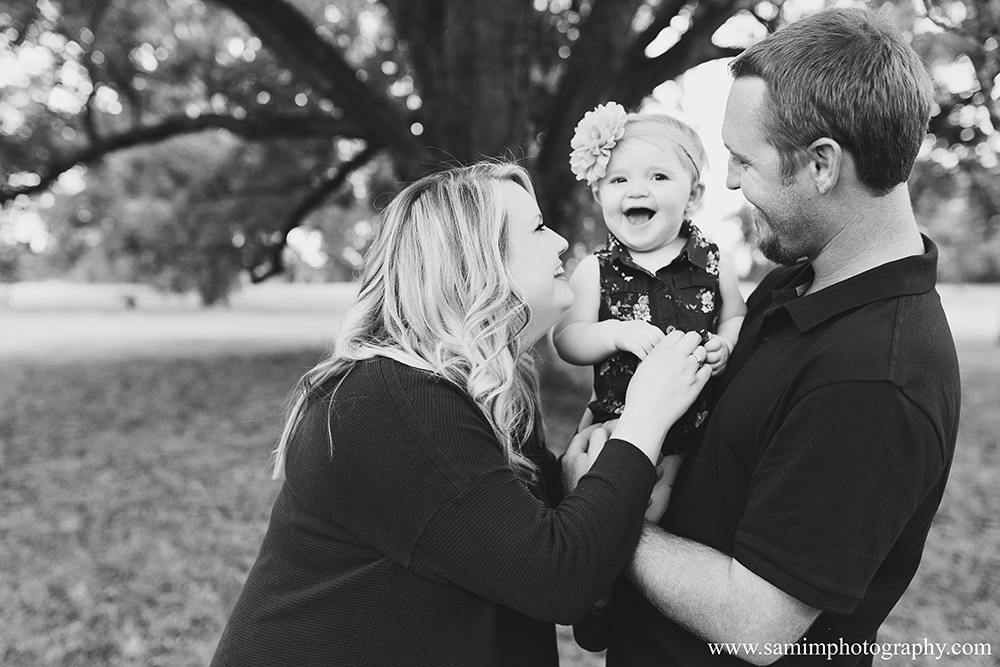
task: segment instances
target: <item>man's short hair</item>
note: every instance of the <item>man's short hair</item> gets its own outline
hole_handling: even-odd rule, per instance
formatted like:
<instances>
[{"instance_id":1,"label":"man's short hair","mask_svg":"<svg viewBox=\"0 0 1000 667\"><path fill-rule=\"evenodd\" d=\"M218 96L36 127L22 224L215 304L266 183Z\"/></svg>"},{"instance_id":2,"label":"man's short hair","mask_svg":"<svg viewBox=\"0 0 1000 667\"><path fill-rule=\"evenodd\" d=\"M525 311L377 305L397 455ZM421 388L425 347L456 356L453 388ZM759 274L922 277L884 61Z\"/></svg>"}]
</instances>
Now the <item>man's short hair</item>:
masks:
<instances>
[{"instance_id":1,"label":"man's short hair","mask_svg":"<svg viewBox=\"0 0 1000 667\"><path fill-rule=\"evenodd\" d=\"M908 178L927 129L932 101L932 83L925 67L898 29L886 18L864 9L830 9L794 22L747 49L729 65L734 78L751 77L763 79L767 88L763 122L770 141L780 153L783 176L790 177L806 162L806 147L823 136L835 140L854 157L860 182L876 194L884 194Z\"/></svg>"}]
</instances>

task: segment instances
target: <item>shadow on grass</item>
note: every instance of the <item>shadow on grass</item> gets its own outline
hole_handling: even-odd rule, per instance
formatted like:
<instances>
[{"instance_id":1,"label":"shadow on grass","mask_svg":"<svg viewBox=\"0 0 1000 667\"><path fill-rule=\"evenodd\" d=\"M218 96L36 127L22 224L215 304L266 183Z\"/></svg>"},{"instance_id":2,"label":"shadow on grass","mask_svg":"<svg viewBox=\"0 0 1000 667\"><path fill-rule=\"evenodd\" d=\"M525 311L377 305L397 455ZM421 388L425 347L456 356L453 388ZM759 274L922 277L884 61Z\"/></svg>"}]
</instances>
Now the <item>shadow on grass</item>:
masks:
<instances>
[{"instance_id":1,"label":"shadow on grass","mask_svg":"<svg viewBox=\"0 0 1000 667\"><path fill-rule=\"evenodd\" d=\"M319 349L297 353L50 363L4 361L0 379L0 507L0 664L14 666L206 666L259 546L279 483L270 479L267 459L280 429L283 403L297 378L322 355ZM884 627L882 641L990 642L1000 635L1000 497L996 494L1000 427L1000 347L977 343L960 348L965 393L959 447L948 490L917 578ZM565 446L589 392L589 372L545 359L541 364L549 440L555 450ZM565 629L561 631L563 666L603 665L603 659L574 649ZM1000 665L995 645L994 657L978 662L966 657L950 664ZM939 664L915 659L911 665Z\"/></svg>"}]
</instances>

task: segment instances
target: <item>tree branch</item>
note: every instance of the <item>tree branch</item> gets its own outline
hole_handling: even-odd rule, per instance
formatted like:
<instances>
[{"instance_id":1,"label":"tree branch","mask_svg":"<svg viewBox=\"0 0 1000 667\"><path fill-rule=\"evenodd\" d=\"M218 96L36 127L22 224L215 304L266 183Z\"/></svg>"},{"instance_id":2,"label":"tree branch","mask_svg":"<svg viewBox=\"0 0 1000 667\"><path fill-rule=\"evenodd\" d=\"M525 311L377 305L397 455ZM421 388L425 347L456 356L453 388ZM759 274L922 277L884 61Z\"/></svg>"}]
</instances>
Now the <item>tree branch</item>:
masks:
<instances>
[{"instance_id":1,"label":"tree branch","mask_svg":"<svg viewBox=\"0 0 1000 667\"><path fill-rule=\"evenodd\" d=\"M577 119L596 104L606 101L612 82L624 73L623 50L620 45L635 38L631 28L632 15L643 0L605 0L593 2L590 17L579 27L580 37L572 46L566 73L560 80L550 108L544 111L545 124L541 129L549 134L538 158L538 170L550 171L552 162L565 162L569 144ZM569 175L567 166L564 171Z\"/></svg>"},{"instance_id":2,"label":"tree branch","mask_svg":"<svg viewBox=\"0 0 1000 667\"><path fill-rule=\"evenodd\" d=\"M682 8L687 4L687 0L671 0L662 4L655 14L653 23L645 30L639 34L630 50L630 54L638 53L642 54L652 41L659 35L661 31L669 27L673 18L677 16ZM630 60L634 58L631 54Z\"/></svg>"},{"instance_id":3,"label":"tree branch","mask_svg":"<svg viewBox=\"0 0 1000 667\"><path fill-rule=\"evenodd\" d=\"M11 14L11 19L10 26L16 30L17 36L11 45L18 48L23 44L28 32L29 25L38 20L40 11L36 3L22 2L24 3L16 3L11 6L6 8L5 11Z\"/></svg>"},{"instance_id":4,"label":"tree branch","mask_svg":"<svg viewBox=\"0 0 1000 667\"><path fill-rule=\"evenodd\" d=\"M409 131L410 123L406 114L384 94L378 93L359 79L357 69L350 65L335 46L324 41L304 14L287 0L212 0L217 4L227 7L246 23L249 28L301 79L310 83L314 89L334 101L361 130L358 136L373 144L385 147L394 156L394 161L405 169L428 158L425 149Z\"/></svg>"},{"instance_id":5,"label":"tree branch","mask_svg":"<svg viewBox=\"0 0 1000 667\"><path fill-rule=\"evenodd\" d=\"M446 64L445 60L444 35L445 9L440 0L384 0L384 4L389 8L392 23L398 39L406 39L410 46L409 53L417 72L420 72L419 83L421 96L427 99L433 99L439 92L436 86L442 79Z\"/></svg>"},{"instance_id":6,"label":"tree branch","mask_svg":"<svg viewBox=\"0 0 1000 667\"><path fill-rule=\"evenodd\" d=\"M937 6L936 8L931 0L923 0L923 5L926 13L926 17L933 23L944 30L958 34L961 34L957 26L950 23L946 23L937 16Z\"/></svg>"},{"instance_id":7,"label":"tree branch","mask_svg":"<svg viewBox=\"0 0 1000 667\"><path fill-rule=\"evenodd\" d=\"M259 262L247 268L252 283L262 282L285 271L285 267L282 258L283 251L287 244L287 236L292 230L300 225L305 218L339 188L353 172L367 164L380 149L370 144L363 151L340 167L336 174L324 177L300 203L294 208L278 231L281 235L279 241L267 247L265 257ZM264 272L259 274L254 271L266 262L270 265Z\"/></svg>"},{"instance_id":8,"label":"tree branch","mask_svg":"<svg viewBox=\"0 0 1000 667\"><path fill-rule=\"evenodd\" d=\"M169 118L154 126L138 127L118 135L105 137L72 155L53 162L35 185L16 188L9 188L0 183L0 206L20 195L31 195L46 189L63 174L79 164L90 164L110 153L118 150L161 141L177 136L212 129L224 129L246 138L285 137L347 136L357 137L360 129L353 123L324 116L308 116L296 114L273 116L258 116L241 120L230 116L210 114L191 118L184 116Z\"/></svg>"},{"instance_id":9,"label":"tree branch","mask_svg":"<svg viewBox=\"0 0 1000 667\"><path fill-rule=\"evenodd\" d=\"M656 58L648 59L641 53L632 52L633 59L628 66L633 76L622 79L617 94L621 99L636 103L663 81L671 80L688 70L700 64L723 57L738 55L743 49L716 46L711 40L712 35L738 11L749 7L749 0L717 0L698 4L691 18L692 24L675 45Z\"/></svg>"},{"instance_id":10,"label":"tree branch","mask_svg":"<svg viewBox=\"0 0 1000 667\"><path fill-rule=\"evenodd\" d=\"M95 103L98 85L102 78L98 74L97 68L92 58L93 48L89 46L84 48L82 61L92 84L91 89L83 109L83 122L86 133L90 140L95 143L100 141L100 135L96 123ZM94 7L88 23L93 26L94 43L96 43L103 20L109 8L109 2L99 2Z\"/></svg>"},{"instance_id":11,"label":"tree branch","mask_svg":"<svg viewBox=\"0 0 1000 667\"><path fill-rule=\"evenodd\" d=\"M987 110L994 130L1000 132L1000 104L993 99L994 82L1000 74L1000 57L993 55L983 47L988 38L1000 39L1000 7L997 3L969 1L975 13L965 20L958 23L946 22L940 18L939 13L932 0L923 0L926 17L939 27L964 41L963 52L971 60L984 100L982 107Z\"/></svg>"}]
</instances>

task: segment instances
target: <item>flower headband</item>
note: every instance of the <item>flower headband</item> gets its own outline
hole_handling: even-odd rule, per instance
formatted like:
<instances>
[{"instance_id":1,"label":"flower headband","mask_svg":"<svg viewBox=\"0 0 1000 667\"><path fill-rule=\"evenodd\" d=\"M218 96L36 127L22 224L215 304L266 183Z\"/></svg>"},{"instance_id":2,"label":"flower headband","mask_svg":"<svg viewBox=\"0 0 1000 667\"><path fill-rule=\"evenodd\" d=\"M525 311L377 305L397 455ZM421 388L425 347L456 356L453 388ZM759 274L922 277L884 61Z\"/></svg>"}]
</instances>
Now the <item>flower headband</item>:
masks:
<instances>
[{"instance_id":1,"label":"flower headband","mask_svg":"<svg viewBox=\"0 0 1000 667\"><path fill-rule=\"evenodd\" d=\"M611 150L624 135L627 114L623 106L613 101L587 112L577 125L571 143L570 166L577 179L586 181L588 185L592 185L604 177L611 154Z\"/></svg>"},{"instance_id":2,"label":"flower headband","mask_svg":"<svg viewBox=\"0 0 1000 667\"><path fill-rule=\"evenodd\" d=\"M570 166L577 180L585 180L591 187L605 176L612 150L623 137L628 114L619 103L610 102L586 113L575 129L575 133L571 143ZM699 181L705 160L705 153L700 141L690 128L676 119L662 114L654 114L647 116L637 116L636 122L651 121L654 125L645 125L643 130L635 130L646 136L653 136L670 141L683 152L690 164L695 182Z\"/></svg>"}]
</instances>

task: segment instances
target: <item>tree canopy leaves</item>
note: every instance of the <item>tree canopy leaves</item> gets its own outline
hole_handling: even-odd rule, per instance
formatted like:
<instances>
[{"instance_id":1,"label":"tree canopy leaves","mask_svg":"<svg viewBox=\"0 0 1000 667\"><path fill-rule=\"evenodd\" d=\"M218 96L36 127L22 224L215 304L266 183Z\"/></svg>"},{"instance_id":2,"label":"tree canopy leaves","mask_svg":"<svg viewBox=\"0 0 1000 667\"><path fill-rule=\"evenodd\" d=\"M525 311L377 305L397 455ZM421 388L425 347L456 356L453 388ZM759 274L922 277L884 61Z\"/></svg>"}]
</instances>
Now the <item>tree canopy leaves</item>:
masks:
<instances>
[{"instance_id":1,"label":"tree canopy leaves","mask_svg":"<svg viewBox=\"0 0 1000 667\"><path fill-rule=\"evenodd\" d=\"M546 222L564 234L577 238L589 195L568 170L567 152L574 125L584 112L610 98L636 109L655 87L704 62L737 54L748 40L778 26L796 6L741 0L335 0L0 0L0 141L0 204L12 219L17 211L44 217L66 265L96 247L130 279L161 281L183 290L201 266L221 284L231 283L241 270L256 281L287 270L289 232L306 222L326 230L328 255L345 275L369 228L373 199L438 166L500 156L520 160L533 172ZM990 0L929 0L921 12L902 2L897 12L914 31L914 43L928 59L945 67L970 62L974 84L963 90L940 89L940 110L931 126L938 142L927 159L951 174L969 159L993 174L998 150L996 85L998 16ZM206 301L224 298L225 288L205 288Z\"/></svg>"}]
</instances>

